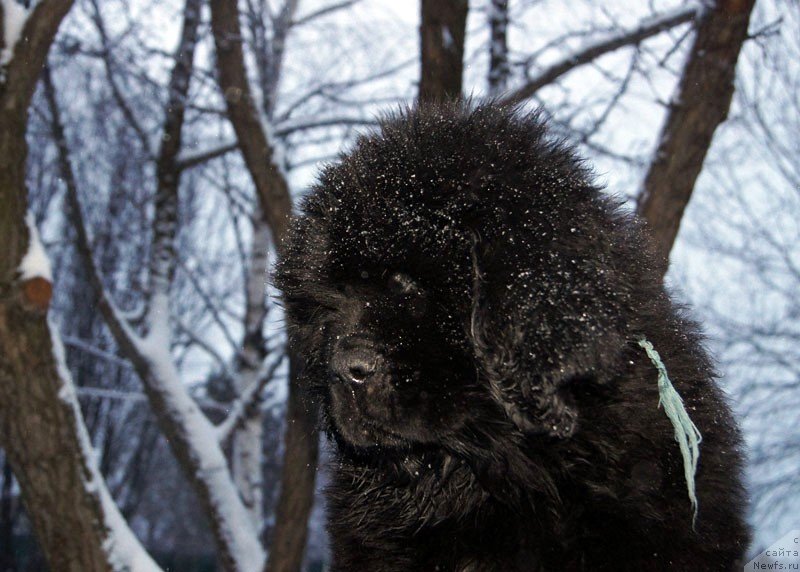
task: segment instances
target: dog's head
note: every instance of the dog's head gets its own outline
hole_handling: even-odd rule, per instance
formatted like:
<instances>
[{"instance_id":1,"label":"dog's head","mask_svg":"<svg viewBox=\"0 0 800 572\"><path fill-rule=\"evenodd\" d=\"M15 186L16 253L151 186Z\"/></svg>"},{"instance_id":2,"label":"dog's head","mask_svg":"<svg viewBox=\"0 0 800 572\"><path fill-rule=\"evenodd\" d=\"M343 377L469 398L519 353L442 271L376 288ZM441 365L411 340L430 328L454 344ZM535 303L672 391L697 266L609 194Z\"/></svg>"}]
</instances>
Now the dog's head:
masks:
<instances>
[{"instance_id":1,"label":"dog's head","mask_svg":"<svg viewBox=\"0 0 800 572\"><path fill-rule=\"evenodd\" d=\"M405 447L439 442L473 433L477 425L566 437L574 432L578 420L569 395L569 382L593 375L624 346L626 291L636 281L612 264L626 238L619 213L591 184L570 151L548 141L541 123L534 117L492 107L451 106L412 110L384 121L377 133L360 139L353 151L325 170L303 204L278 266L277 281L283 292L292 345L305 364L307 387L319 398L326 426L336 438L354 447Z\"/></svg>"},{"instance_id":2,"label":"dog's head","mask_svg":"<svg viewBox=\"0 0 800 572\"><path fill-rule=\"evenodd\" d=\"M297 223L287 257L280 266L279 283L283 290L293 348L305 362L304 378L311 393L319 399L327 428L337 437L356 447L381 446L404 447L411 444L439 442L462 427L479 397L475 365L467 333L469 301L468 283L456 280L465 271L456 260L449 261L409 247L408 233L425 231L402 225L395 216L381 219L378 213L355 213L349 208L331 210L319 204L323 194L315 194L305 205L305 218Z\"/></svg>"}]
</instances>

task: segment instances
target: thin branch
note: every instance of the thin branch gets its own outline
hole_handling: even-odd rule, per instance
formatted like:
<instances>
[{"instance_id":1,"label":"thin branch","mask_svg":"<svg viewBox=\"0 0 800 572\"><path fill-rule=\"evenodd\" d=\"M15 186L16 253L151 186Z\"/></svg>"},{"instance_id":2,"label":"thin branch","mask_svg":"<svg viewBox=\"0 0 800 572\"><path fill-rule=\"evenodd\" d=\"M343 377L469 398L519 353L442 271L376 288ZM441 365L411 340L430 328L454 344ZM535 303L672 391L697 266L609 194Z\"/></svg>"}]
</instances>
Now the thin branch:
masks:
<instances>
[{"instance_id":1,"label":"thin branch","mask_svg":"<svg viewBox=\"0 0 800 572\"><path fill-rule=\"evenodd\" d=\"M254 381L239 397L233 404L230 414L223 422L216 427L217 437L220 444L225 445L234 433L246 420L252 416L252 410L258 405L263 388L274 378L275 374L286 358L286 354L282 354L278 359L273 362L270 366L258 373Z\"/></svg>"},{"instance_id":2,"label":"thin branch","mask_svg":"<svg viewBox=\"0 0 800 572\"><path fill-rule=\"evenodd\" d=\"M236 351L238 344L222 318L219 308L214 303L210 295L203 289L194 273L184 264L180 260L178 262L181 271L185 273L195 291L201 298L206 308L209 312L214 322L220 329L227 342Z\"/></svg>"},{"instance_id":3,"label":"thin branch","mask_svg":"<svg viewBox=\"0 0 800 572\"><path fill-rule=\"evenodd\" d=\"M178 158L176 162L176 167L180 172L206 163L236 150L239 148L238 142L234 141L229 143L223 144L218 147L182 157Z\"/></svg>"},{"instance_id":4,"label":"thin branch","mask_svg":"<svg viewBox=\"0 0 800 572\"><path fill-rule=\"evenodd\" d=\"M626 46L636 45L651 37L682 24L693 21L697 17L698 7L695 3L666 14L649 18L641 22L635 28L628 30L623 30L617 33L591 42L544 69L520 87L500 99L500 103L507 105L517 104L529 98L541 88L554 82L562 76L585 64L589 63L606 54Z\"/></svg>"},{"instance_id":5,"label":"thin branch","mask_svg":"<svg viewBox=\"0 0 800 572\"><path fill-rule=\"evenodd\" d=\"M289 120L276 126L274 132L276 136L283 137L290 135L297 132L328 127L351 126L373 126L377 124L377 120L373 118L347 117L332 117L328 118L308 118Z\"/></svg>"},{"instance_id":6,"label":"thin branch","mask_svg":"<svg viewBox=\"0 0 800 572\"><path fill-rule=\"evenodd\" d=\"M120 367L130 368L132 366L130 362L110 352L98 348L79 338L71 336L62 336L62 340L65 346L71 347Z\"/></svg>"},{"instance_id":7,"label":"thin branch","mask_svg":"<svg viewBox=\"0 0 800 572\"><path fill-rule=\"evenodd\" d=\"M225 375L230 378L234 377L229 364L215 348L211 344L207 342L192 329L181 320L179 318L176 322L178 328L189 340L193 344L197 346L210 356L217 364Z\"/></svg>"},{"instance_id":8,"label":"thin branch","mask_svg":"<svg viewBox=\"0 0 800 572\"><path fill-rule=\"evenodd\" d=\"M308 14L292 20L290 25L293 27L301 26L309 23L319 18L330 14L340 10L348 8L360 2L362 0L344 0L321 8Z\"/></svg>"},{"instance_id":9,"label":"thin branch","mask_svg":"<svg viewBox=\"0 0 800 572\"><path fill-rule=\"evenodd\" d=\"M92 18L101 40L102 50L100 55L102 59L108 82L112 95L129 126L131 127L141 143L142 148L146 156L152 159L154 157L149 138L145 130L138 120L136 115L132 110L125 98L117 82L111 58L111 50L110 41L106 31L104 23L97 0L91 0L94 12Z\"/></svg>"}]
</instances>

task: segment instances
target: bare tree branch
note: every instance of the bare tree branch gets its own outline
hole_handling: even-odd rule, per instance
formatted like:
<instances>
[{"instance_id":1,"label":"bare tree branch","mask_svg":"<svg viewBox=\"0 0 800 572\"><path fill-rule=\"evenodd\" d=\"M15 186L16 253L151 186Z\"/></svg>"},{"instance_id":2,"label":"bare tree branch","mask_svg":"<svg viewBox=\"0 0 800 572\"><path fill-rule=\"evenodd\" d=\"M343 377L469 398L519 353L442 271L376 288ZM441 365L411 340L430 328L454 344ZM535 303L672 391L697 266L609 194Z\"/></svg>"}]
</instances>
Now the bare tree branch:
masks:
<instances>
[{"instance_id":1,"label":"bare tree branch","mask_svg":"<svg viewBox=\"0 0 800 572\"><path fill-rule=\"evenodd\" d=\"M100 37L102 49L100 55L105 69L109 87L116 102L126 121L138 138L145 154L148 158L153 158L153 153L148 135L128 103L117 82L114 64L111 59L111 51L110 40L107 34L104 21L97 0L91 0L93 8L93 21Z\"/></svg>"},{"instance_id":2,"label":"bare tree branch","mask_svg":"<svg viewBox=\"0 0 800 572\"><path fill-rule=\"evenodd\" d=\"M278 368L282 365L285 360L286 355L282 354L279 358L272 363L265 371L259 371L255 377L254 383L247 387L234 403L230 412L224 421L217 426L217 434L220 444L224 445L231 437L236 429L242 425L248 418L252 416L249 411L258 405L261 393L268 383L273 379Z\"/></svg>"},{"instance_id":3,"label":"bare tree branch","mask_svg":"<svg viewBox=\"0 0 800 572\"><path fill-rule=\"evenodd\" d=\"M323 7L314 11L292 20L290 25L293 27L298 27L309 23L322 17L353 6L362 0L343 0Z\"/></svg>"},{"instance_id":4,"label":"bare tree branch","mask_svg":"<svg viewBox=\"0 0 800 572\"><path fill-rule=\"evenodd\" d=\"M238 149L238 142L231 142L205 151L182 157L177 160L176 168L181 171L193 168L199 166Z\"/></svg>"},{"instance_id":5,"label":"bare tree branch","mask_svg":"<svg viewBox=\"0 0 800 572\"><path fill-rule=\"evenodd\" d=\"M523 85L500 99L500 103L508 105L519 103L529 98L544 86L551 84L564 75L583 65L589 63L606 54L626 46L637 45L647 39L677 26L691 21L695 18L698 11L698 5L692 4L687 7L682 7L666 14L647 19L634 28L594 40L575 52L570 54L539 72L535 77L531 78Z\"/></svg>"}]
</instances>

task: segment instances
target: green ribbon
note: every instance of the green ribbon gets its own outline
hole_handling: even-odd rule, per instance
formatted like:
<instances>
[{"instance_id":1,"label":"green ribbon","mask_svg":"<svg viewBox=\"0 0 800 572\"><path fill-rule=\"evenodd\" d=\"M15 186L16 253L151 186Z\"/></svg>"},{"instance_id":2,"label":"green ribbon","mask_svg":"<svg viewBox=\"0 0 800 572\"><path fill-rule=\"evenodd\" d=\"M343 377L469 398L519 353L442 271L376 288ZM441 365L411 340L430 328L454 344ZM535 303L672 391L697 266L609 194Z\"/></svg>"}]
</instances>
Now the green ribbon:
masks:
<instances>
[{"instance_id":1,"label":"green ribbon","mask_svg":"<svg viewBox=\"0 0 800 572\"><path fill-rule=\"evenodd\" d=\"M678 442L683 459L684 471L688 494L693 510L692 526L694 526L698 510L698 504L695 487L695 478L699 456L699 445L703 439L700 432L689 416L685 408L681 397L674 387L668 376L666 368L660 356L651 343L646 338L640 338L638 343L645 351L656 368L658 372L659 406L663 406L665 412L673 426L675 434L675 438Z\"/></svg>"}]
</instances>

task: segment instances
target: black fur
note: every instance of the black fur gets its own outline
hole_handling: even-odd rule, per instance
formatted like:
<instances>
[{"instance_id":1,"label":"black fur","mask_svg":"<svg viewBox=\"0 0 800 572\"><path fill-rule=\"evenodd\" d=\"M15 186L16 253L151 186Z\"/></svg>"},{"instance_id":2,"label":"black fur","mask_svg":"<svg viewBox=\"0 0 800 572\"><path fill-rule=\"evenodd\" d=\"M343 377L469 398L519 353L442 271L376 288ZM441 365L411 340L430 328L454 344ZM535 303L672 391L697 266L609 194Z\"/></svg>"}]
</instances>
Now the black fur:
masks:
<instances>
[{"instance_id":1,"label":"black fur","mask_svg":"<svg viewBox=\"0 0 800 572\"><path fill-rule=\"evenodd\" d=\"M735 570L747 546L740 437L695 325L670 298L660 280L640 225L591 182L590 174L567 146L550 141L538 116L488 105L453 104L415 108L385 119L376 133L360 138L352 152L324 170L297 217L278 270L294 350L307 362L303 376L310 395L320 403L322 426L335 443L338 457L328 495L334 571ZM670 423L658 404L657 371L636 341L643 335L655 345L703 438L697 478L699 511L694 531L680 453Z\"/></svg>"}]
</instances>

